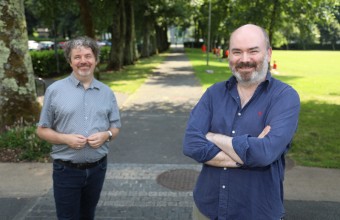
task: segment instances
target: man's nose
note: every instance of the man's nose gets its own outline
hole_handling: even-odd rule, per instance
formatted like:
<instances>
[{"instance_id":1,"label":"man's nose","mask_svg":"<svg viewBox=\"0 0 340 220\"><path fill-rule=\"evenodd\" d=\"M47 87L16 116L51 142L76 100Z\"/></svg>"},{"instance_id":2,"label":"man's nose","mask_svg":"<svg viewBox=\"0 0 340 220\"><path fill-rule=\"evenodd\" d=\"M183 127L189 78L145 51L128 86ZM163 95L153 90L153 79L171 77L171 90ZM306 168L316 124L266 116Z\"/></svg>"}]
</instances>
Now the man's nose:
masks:
<instances>
[{"instance_id":1,"label":"man's nose","mask_svg":"<svg viewBox=\"0 0 340 220\"><path fill-rule=\"evenodd\" d=\"M87 61L86 57L81 57L80 62L83 63Z\"/></svg>"},{"instance_id":2,"label":"man's nose","mask_svg":"<svg viewBox=\"0 0 340 220\"><path fill-rule=\"evenodd\" d=\"M248 53L244 52L243 54L242 52L241 59L242 62L246 62L250 60L250 57Z\"/></svg>"}]
</instances>

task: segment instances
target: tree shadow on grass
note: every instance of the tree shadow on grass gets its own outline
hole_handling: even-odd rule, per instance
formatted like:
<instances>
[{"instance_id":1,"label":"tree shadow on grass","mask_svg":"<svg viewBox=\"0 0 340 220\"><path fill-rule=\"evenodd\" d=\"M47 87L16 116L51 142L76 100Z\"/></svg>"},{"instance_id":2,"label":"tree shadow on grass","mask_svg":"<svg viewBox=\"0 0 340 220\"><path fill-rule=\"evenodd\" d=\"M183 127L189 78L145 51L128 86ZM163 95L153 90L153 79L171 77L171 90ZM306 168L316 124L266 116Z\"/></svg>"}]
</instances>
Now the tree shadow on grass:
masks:
<instances>
[{"instance_id":1,"label":"tree shadow on grass","mask_svg":"<svg viewBox=\"0 0 340 220\"><path fill-rule=\"evenodd\" d=\"M310 166L332 168L340 168L340 138L339 134L340 130L340 106L335 104L331 104L320 101L309 101L301 103L301 110L299 118L299 124L298 129L293 141L293 145L289 155L299 164L306 166Z\"/></svg>"}]
</instances>

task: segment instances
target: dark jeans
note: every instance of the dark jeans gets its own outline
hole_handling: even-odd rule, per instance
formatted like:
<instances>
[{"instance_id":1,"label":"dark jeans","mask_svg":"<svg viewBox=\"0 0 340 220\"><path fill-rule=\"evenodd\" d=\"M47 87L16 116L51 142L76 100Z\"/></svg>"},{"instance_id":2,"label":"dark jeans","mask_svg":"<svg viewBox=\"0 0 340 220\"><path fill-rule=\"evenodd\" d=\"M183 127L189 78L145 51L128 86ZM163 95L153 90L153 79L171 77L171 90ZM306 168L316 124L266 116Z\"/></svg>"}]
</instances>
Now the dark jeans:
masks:
<instances>
[{"instance_id":1,"label":"dark jeans","mask_svg":"<svg viewBox=\"0 0 340 220\"><path fill-rule=\"evenodd\" d=\"M54 195L58 220L94 220L95 211L100 195L105 177L107 166L107 159L100 164L95 167L88 169L80 169L68 167L57 162L53 162L53 183Z\"/></svg>"}]
</instances>

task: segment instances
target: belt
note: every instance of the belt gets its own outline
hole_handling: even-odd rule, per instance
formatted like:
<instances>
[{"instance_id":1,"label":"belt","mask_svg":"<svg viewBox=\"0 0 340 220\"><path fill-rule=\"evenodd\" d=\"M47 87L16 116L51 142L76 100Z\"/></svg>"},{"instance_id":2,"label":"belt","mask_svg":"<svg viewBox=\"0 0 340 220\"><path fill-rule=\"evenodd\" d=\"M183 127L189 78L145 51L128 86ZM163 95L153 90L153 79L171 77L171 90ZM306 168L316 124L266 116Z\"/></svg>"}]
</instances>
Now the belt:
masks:
<instances>
[{"instance_id":1,"label":"belt","mask_svg":"<svg viewBox=\"0 0 340 220\"><path fill-rule=\"evenodd\" d=\"M107 156L104 156L103 158L95 162L89 163L73 163L70 161L66 161L59 159L57 159L53 160L57 163L64 165L68 167L79 169L87 169L95 167L100 164L104 162L106 160Z\"/></svg>"}]
</instances>

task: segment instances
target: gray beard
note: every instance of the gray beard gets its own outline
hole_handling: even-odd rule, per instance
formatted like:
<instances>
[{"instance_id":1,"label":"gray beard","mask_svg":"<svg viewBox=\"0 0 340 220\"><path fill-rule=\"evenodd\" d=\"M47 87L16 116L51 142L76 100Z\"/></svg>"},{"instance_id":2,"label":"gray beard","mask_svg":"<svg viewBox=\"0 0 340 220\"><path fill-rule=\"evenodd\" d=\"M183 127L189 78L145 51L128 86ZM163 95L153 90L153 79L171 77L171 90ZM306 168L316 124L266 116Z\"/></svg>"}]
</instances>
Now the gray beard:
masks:
<instances>
[{"instance_id":1,"label":"gray beard","mask_svg":"<svg viewBox=\"0 0 340 220\"><path fill-rule=\"evenodd\" d=\"M240 73L234 70L232 70L233 75L237 78L238 83L242 84L244 86L250 86L261 83L265 79L268 69L268 56L266 55L262 63L262 68L259 70L253 71L252 74L251 78L248 80L243 80Z\"/></svg>"}]
</instances>

